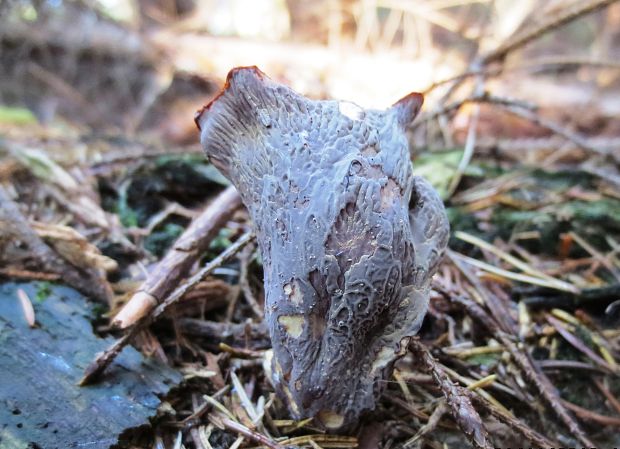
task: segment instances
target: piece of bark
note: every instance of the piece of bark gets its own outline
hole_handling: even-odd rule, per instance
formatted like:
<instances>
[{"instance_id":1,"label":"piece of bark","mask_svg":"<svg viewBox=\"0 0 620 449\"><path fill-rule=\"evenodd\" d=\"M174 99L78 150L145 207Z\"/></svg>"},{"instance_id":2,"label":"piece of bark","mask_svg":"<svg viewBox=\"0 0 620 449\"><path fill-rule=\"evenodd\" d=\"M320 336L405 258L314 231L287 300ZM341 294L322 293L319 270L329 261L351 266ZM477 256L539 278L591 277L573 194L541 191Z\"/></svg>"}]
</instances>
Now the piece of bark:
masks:
<instances>
[{"instance_id":1,"label":"piece of bark","mask_svg":"<svg viewBox=\"0 0 620 449\"><path fill-rule=\"evenodd\" d=\"M119 267L116 261L102 254L100 250L94 245L89 242L86 238L74 229L68 226L31 221L30 224L39 237L64 259L68 262L77 267L90 267L100 273L102 278L104 278L105 273L114 271Z\"/></svg>"},{"instance_id":2,"label":"piece of bark","mask_svg":"<svg viewBox=\"0 0 620 449\"><path fill-rule=\"evenodd\" d=\"M404 353L406 338L416 333L426 312L430 280L442 257L449 233L448 222L442 203L435 191L423 179L413 176L405 130L421 108L422 96L413 92L385 111L365 110L350 102L310 100L272 81L255 67L233 69L221 94L195 117L207 156L237 188L252 217L264 263L266 300L265 312L274 351L272 370L274 385L295 418L316 417L327 429L336 429L355 421L363 411L374 409L377 398L391 372L394 361Z\"/></svg>"},{"instance_id":3,"label":"piece of bark","mask_svg":"<svg viewBox=\"0 0 620 449\"><path fill-rule=\"evenodd\" d=\"M19 209L18 205L11 199L6 191L0 185L0 266L21 270L36 272L40 271L56 274L68 284L95 300L108 304L112 296L112 291L103 273L98 267L85 264L78 266L72 264L48 246L31 226Z\"/></svg>"},{"instance_id":4,"label":"piece of bark","mask_svg":"<svg viewBox=\"0 0 620 449\"><path fill-rule=\"evenodd\" d=\"M113 320L112 324L121 328L125 328L133 324L148 313L170 294L183 278L186 277L191 267L207 248L220 229L232 216L241 205L241 200L235 188L231 186L226 189L196 218L179 238L165 256L157 265L134 295Z\"/></svg>"},{"instance_id":5,"label":"piece of bark","mask_svg":"<svg viewBox=\"0 0 620 449\"><path fill-rule=\"evenodd\" d=\"M0 284L0 447L6 449L87 447L97 449L104 449L119 443L121 447L128 447L124 432L128 429L149 424L149 418L155 416L161 397L182 380L182 376L170 368L144 358L134 348L126 348L109 371L107 382L88 388L81 388L77 385L83 370L93 355L107 346L112 339L101 339L92 334L92 308L87 300L74 290L63 286L52 286L42 291L37 282ZM36 318L36 327L30 328L17 295L20 290L31 299Z\"/></svg>"}]
</instances>

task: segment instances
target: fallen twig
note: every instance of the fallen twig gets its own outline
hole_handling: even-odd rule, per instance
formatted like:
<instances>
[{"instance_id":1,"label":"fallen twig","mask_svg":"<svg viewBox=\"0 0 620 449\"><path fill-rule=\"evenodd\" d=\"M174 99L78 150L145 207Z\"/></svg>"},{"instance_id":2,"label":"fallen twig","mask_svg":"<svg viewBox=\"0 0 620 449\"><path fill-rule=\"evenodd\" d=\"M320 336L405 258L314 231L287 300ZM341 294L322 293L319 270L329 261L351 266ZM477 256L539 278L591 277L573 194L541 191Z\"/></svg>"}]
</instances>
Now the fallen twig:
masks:
<instances>
[{"instance_id":1,"label":"fallen twig","mask_svg":"<svg viewBox=\"0 0 620 449\"><path fill-rule=\"evenodd\" d=\"M269 438L257 432L252 430L241 424L227 417L220 415L211 415L211 419L214 424L233 431L258 443L271 449L285 449L285 446L281 445Z\"/></svg>"},{"instance_id":2,"label":"fallen twig","mask_svg":"<svg viewBox=\"0 0 620 449\"><path fill-rule=\"evenodd\" d=\"M248 270L252 256L256 247L255 245L248 245L244 250L240 252L238 258L240 262L240 267L239 284L240 286L246 301L254 314L261 321L263 317L263 310L252 291L248 277Z\"/></svg>"},{"instance_id":3,"label":"fallen twig","mask_svg":"<svg viewBox=\"0 0 620 449\"><path fill-rule=\"evenodd\" d=\"M510 98L497 96L485 91L485 92L467 97L448 104L438 109L422 115L409 127L413 130L428 122L436 119L441 116L455 111L461 108L463 105L471 103L487 103L501 105L507 107L515 107L522 108L526 110L531 110L536 109L536 105L529 104L521 100Z\"/></svg>"},{"instance_id":4,"label":"fallen twig","mask_svg":"<svg viewBox=\"0 0 620 449\"><path fill-rule=\"evenodd\" d=\"M206 249L219 230L241 205L240 197L234 187L230 187L225 190L196 218L179 238L165 256L157 265L130 300L112 321L112 325L122 328L127 328L144 316L173 291L179 280L186 276L191 267Z\"/></svg>"},{"instance_id":5,"label":"fallen twig","mask_svg":"<svg viewBox=\"0 0 620 449\"><path fill-rule=\"evenodd\" d=\"M531 60L526 63L520 61L514 65L500 66L469 70L462 73L438 80L433 82L421 92L426 96L439 87L460 80L477 76L482 76L489 78L516 72L533 72L551 67L557 68L568 67L587 67L620 69L620 65L617 61L600 59L585 58L577 56L560 56L552 55L537 59Z\"/></svg>"},{"instance_id":6,"label":"fallen twig","mask_svg":"<svg viewBox=\"0 0 620 449\"><path fill-rule=\"evenodd\" d=\"M465 388L453 384L445 372L434 359L427 348L416 337L410 341L409 346L422 362L425 368L430 371L435 381L440 388L446 399L447 403L454 418L462 431L476 448L481 448L488 449L493 447L488 440L487 436L487 432L479 415L472 405Z\"/></svg>"},{"instance_id":7,"label":"fallen twig","mask_svg":"<svg viewBox=\"0 0 620 449\"><path fill-rule=\"evenodd\" d=\"M502 73L503 67L493 70L489 70L488 66L495 62L502 62L508 54L539 38L544 35L583 16L612 4L618 0L590 0L588 1L578 1L556 14L552 15L546 20L513 36L493 50L474 59L466 71L460 74L432 84L425 92L426 94L437 87L451 82L452 84L442 98L444 103L460 87L467 78L481 75L490 76ZM421 119L416 122L418 126L425 120ZM460 108L459 104L456 109Z\"/></svg>"},{"instance_id":8,"label":"fallen twig","mask_svg":"<svg viewBox=\"0 0 620 449\"><path fill-rule=\"evenodd\" d=\"M192 336L206 338L211 343L219 343L229 339L236 341L243 342L249 338L253 345L259 344L264 344L267 349L270 345L268 329L266 323L262 321L258 323L226 323L190 318L180 318L177 324L182 333Z\"/></svg>"},{"instance_id":9,"label":"fallen twig","mask_svg":"<svg viewBox=\"0 0 620 449\"><path fill-rule=\"evenodd\" d=\"M495 103L515 115L530 121L535 124L543 128L547 129L560 136L572 142L581 148L589 152L601 155L608 157L612 156L612 152L608 152L590 144L588 140L577 134L548 119L542 117L533 111L505 103Z\"/></svg>"},{"instance_id":10,"label":"fallen twig","mask_svg":"<svg viewBox=\"0 0 620 449\"><path fill-rule=\"evenodd\" d=\"M528 426L518 419L500 409L489 402L479 395L472 393L470 395L473 402L480 407L485 409L499 421L505 424L515 431L520 434L536 446L543 448L559 447L557 443L551 441Z\"/></svg>"},{"instance_id":11,"label":"fallen twig","mask_svg":"<svg viewBox=\"0 0 620 449\"><path fill-rule=\"evenodd\" d=\"M546 315L546 319L567 342L576 349L585 355L593 362L603 369L610 373L615 371L613 367L591 349L582 341L568 330L560 320L550 315Z\"/></svg>"},{"instance_id":12,"label":"fallen twig","mask_svg":"<svg viewBox=\"0 0 620 449\"><path fill-rule=\"evenodd\" d=\"M566 410L556 389L546 375L538 369L528 354L520 349L510 336L506 333L500 330L495 323L490 317L483 307L471 300L462 296L447 294L448 299L464 307L471 316L486 327L507 349L513 358L517 365L534 385L561 420L576 438L587 447L594 447L594 445L585 434L573 417Z\"/></svg>"},{"instance_id":13,"label":"fallen twig","mask_svg":"<svg viewBox=\"0 0 620 449\"><path fill-rule=\"evenodd\" d=\"M163 314L192 288L206 276L235 254L254 238L253 233L249 232L241 237L224 251L199 271L178 287L158 306L148 315L143 316L129 329L128 333L123 336L104 352L97 356L95 360L89 364L79 385L86 385L96 380L103 372L120 352L138 333L142 329L157 319Z\"/></svg>"},{"instance_id":14,"label":"fallen twig","mask_svg":"<svg viewBox=\"0 0 620 449\"><path fill-rule=\"evenodd\" d=\"M584 420L596 423L602 425L607 426L611 426L615 427L620 428L620 418L607 416L591 411L572 403L562 399L562 405L571 410L580 418Z\"/></svg>"},{"instance_id":15,"label":"fallen twig","mask_svg":"<svg viewBox=\"0 0 620 449\"><path fill-rule=\"evenodd\" d=\"M415 444L418 440L436 429L441 419L445 414L449 410L445 401L441 401L436 407L433 412L429 418L427 423L419 429L417 433L403 444L402 448L405 449L413 448Z\"/></svg>"}]
</instances>

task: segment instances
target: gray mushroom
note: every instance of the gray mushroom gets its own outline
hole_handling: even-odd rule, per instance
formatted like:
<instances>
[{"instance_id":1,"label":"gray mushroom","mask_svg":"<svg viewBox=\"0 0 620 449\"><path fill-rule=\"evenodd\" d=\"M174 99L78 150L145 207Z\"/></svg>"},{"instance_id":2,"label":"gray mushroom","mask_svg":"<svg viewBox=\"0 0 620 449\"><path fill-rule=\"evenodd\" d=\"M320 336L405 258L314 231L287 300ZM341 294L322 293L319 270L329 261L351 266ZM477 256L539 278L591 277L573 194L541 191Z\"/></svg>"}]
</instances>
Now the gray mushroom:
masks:
<instances>
[{"instance_id":1,"label":"gray mushroom","mask_svg":"<svg viewBox=\"0 0 620 449\"><path fill-rule=\"evenodd\" d=\"M397 358L405 354L408 338L418 332L427 309L430 280L442 258L450 230L442 201L427 182L413 175L405 129L416 116L423 102L422 94L412 93L384 111L363 109L353 103L338 101L313 101L271 80L255 67L232 69L221 94L195 116L201 132L201 141L208 158L236 187L253 220L264 263L266 303L265 314L273 347L272 382L295 418L315 417L329 429L336 429L354 422L362 412L373 409Z\"/></svg>"}]
</instances>

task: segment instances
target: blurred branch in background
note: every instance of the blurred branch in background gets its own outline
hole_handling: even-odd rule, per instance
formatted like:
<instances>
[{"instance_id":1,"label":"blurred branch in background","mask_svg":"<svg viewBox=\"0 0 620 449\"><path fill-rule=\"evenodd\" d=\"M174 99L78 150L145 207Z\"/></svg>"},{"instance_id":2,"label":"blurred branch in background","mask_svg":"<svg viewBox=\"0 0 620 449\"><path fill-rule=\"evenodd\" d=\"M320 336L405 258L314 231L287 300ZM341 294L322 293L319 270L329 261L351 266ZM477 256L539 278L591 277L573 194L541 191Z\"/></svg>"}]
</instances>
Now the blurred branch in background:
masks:
<instances>
[{"instance_id":1,"label":"blurred branch in background","mask_svg":"<svg viewBox=\"0 0 620 449\"><path fill-rule=\"evenodd\" d=\"M554 28L589 11L610 4L611 0L582 2L550 1L429 0L416 2L396 0L329 0L310 2L275 0L170 0L118 1L114 0L38 2L19 0L3 5L0 61L5 73L0 84L0 100L4 103L25 105L44 121L58 113L100 128L153 129L153 122L167 121L161 116L166 92L183 91L186 105L174 105L185 110L199 106L216 88L207 84L211 76L223 77L231 66L258 64L267 72L289 81L301 92L321 97L351 98L368 106L384 107L410 90L421 90L439 79L464 72L476 53L484 66L538 36L542 29ZM550 45L560 52L579 48L582 52L565 57L605 59L601 46L613 41L614 26L602 16L571 30L560 31L544 45L546 57ZM537 50L533 47L510 58L510 66L525 64ZM587 31L596 22L602 22L601 34ZM188 75L206 78L207 85L198 86L198 79L188 80ZM105 91L107 102L95 101ZM555 19L555 25L549 28L547 19ZM190 130L176 129L182 135ZM613 10L607 20L613 20Z\"/></svg>"}]
</instances>

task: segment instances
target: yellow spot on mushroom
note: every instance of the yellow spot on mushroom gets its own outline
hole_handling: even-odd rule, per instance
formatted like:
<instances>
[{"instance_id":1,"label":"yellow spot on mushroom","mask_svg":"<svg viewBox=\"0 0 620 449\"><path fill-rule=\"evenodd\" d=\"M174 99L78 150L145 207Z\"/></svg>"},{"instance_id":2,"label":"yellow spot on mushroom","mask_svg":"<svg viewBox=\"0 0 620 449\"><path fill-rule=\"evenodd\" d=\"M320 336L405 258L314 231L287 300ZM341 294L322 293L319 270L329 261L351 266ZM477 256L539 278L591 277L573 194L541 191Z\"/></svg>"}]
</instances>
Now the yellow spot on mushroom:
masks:
<instances>
[{"instance_id":1,"label":"yellow spot on mushroom","mask_svg":"<svg viewBox=\"0 0 620 449\"><path fill-rule=\"evenodd\" d=\"M321 410L317 415L318 419L329 429L336 429L341 427L344 422L344 416L330 410Z\"/></svg>"},{"instance_id":2,"label":"yellow spot on mushroom","mask_svg":"<svg viewBox=\"0 0 620 449\"><path fill-rule=\"evenodd\" d=\"M293 304L297 305L301 303L302 299L301 289L297 280L293 280L295 281L284 284L283 289L284 293Z\"/></svg>"},{"instance_id":3,"label":"yellow spot on mushroom","mask_svg":"<svg viewBox=\"0 0 620 449\"><path fill-rule=\"evenodd\" d=\"M380 207L382 211L385 211L392 207L396 200L400 198L400 188L396 182L392 179L388 179L388 180L385 186L381 187L380 193L381 203Z\"/></svg>"},{"instance_id":4,"label":"yellow spot on mushroom","mask_svg":"<svg viewBox=\"0 0 620 449\"><path fill-rule=\"evenodd\" d=\"M301 334L303 330L304 320L302 315L282 315L278 317L278 323L283 326L285 331L293 338L298 338Z\"/></svg>"},{"instance_id":5,"label":"yellow spot on mushroom","mask_svg":"<svg viewBox=\"0 0 620 449\"><path fill-rule=\"evenodd\" d=\"M387 364L393 360L395 355L394 349L390 347L383 347L379 352L375 360L372 365L371 374L373 374L380 369L384 368Z\"/></svg>"}]
</instances>

